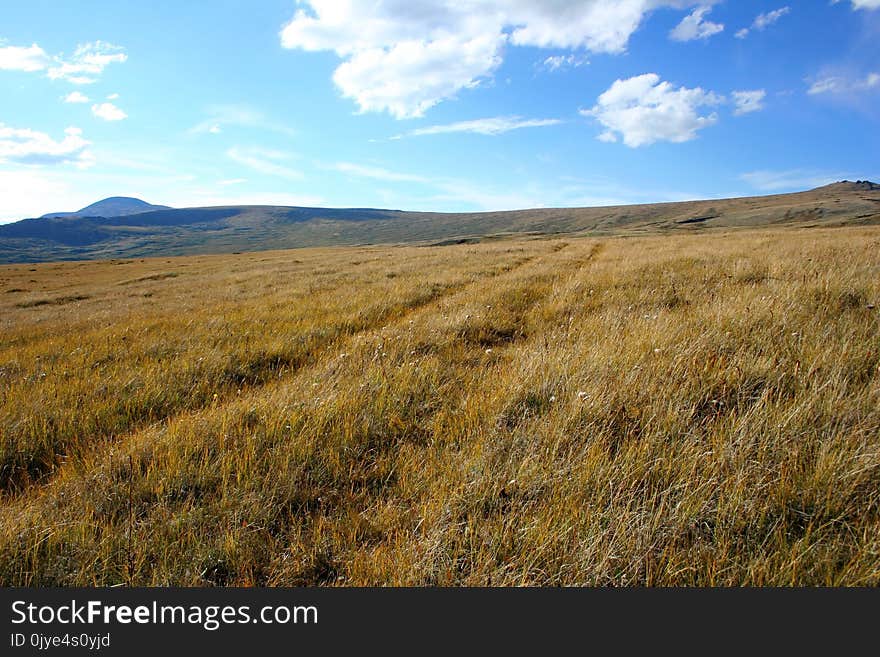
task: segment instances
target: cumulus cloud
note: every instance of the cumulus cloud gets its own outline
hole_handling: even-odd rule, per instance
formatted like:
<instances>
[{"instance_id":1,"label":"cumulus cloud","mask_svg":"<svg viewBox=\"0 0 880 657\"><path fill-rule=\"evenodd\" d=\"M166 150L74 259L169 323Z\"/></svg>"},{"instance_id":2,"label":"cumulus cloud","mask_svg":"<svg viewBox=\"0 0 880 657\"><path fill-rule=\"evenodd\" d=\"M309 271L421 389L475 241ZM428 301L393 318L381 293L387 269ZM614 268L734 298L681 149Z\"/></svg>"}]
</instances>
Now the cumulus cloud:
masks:
<instances>
[{"instance_id":1,"label":"cumulus cloud","mask_svg":"<svg viewBox=\"0 0 880 657\"><path fill-rule=\"evenodd\" d=\"M48 69L48 78L53 79L62 79L75 84L88 84L96 82L98 76L102 74L106 67L113 63L123 63L128 59L122 47L98 40L94 42L78 45L71 57L60 56L54 57L55 65Z\"/></svg>"},{"instance_id":2,"label":"cumulus cloud","mask_svg":"<svg viewBox=\"0 0 880 657\"><path fill-rule=\"evenodd\" d=\"M808 94L812 95L825 94L851 94L874 89L880 89L880 73L872 72L859 79L854 79L844 76L828 76L820 78L812 83L808 90Z\"/></svg>"},{"instance_id":3,"label":"cumulus cloud","mask_svg":"<svg viewBox=\"0 0 880 657\"><path fill-rule=\"evenodd\" d=\"M472 133L491 136L495 136L511 131L525 128L551 126L561 123L561 119L527 119L517 116L502 116L463 121L446 124L429 126L412 130L392 138L397 139L405 137L453 133Z\"/></svg>"},{"instance_id":4,"label":"cumulus cloud","mask_svg":"<svg viewBox=\"0 0 880 657\"><path fill-rule=\"evenodd\" d=\"M232 147L226 153L229 158L235 162L261 173L290 180L298 180L303 178L303 173L284 164L291 156L284 152L259 148L252 148Z\"/></svg>"},{"instance_id":5,"label":"cumulus cloud","mask_svg":"<svg viewBox=\"0 0 880 657\"><path fill-rule=\"evenodd\" d=\"M63 102L68 103L87 103L91 100L87 96L78 91L75 91L68 94L64 97Z\"/></svg>"},{"instance_id":6,"label":"cumulus cloud","mask_svg":"<svg viewBox=\"0 0 880 657\"><path fill-rule=\"evenodd\" d=\"M368 3L351 0L305 0L279 35L283 47L308 51L333 51L343 60L332 77L342 94L356 103L361 111L385 111L399 119L423 116L430 107L483 83L501 64L505 46L576 49L598 53L619 53L625 51L628 41L649 11L662 6L681 8L711 4L711 0L700 2L689 0L556 0L538 3L528 0L474 0L465 4L443 0L380 0Z\"/></svg>"},{"instance_id":7,"label":"cumulus cloud","mask_svg":"<svg viewBox=\"0 0 880 657\"><path fill-rule=\"evenodd\" d=\"M452 98L460 90L479 86L481 78L492 72L501 63L500 50L502 43L502 35L490 34L466 40L453 36L427 41L407 41L396 44L389 49L374 48L356 53L334 71L333 80L344 96L353 99L358 105L361 112L385 110L399 119L423 116L425 111L444 99Z\"/></svg>"},{"instance_id":8,"label":"cumulus cloud","mask_svg":"<svg viewBox=\"0 0 880 657\"><path fill-rule=\"evenodd\" d=\"M790 6L785 6L769 12L759 14L754 20L751 26L740 30L735 34L736 38L742 39L746 38L751 31L755 30L762 31L776 22L791 11Z\"/></svg>"},{"instance_id":9,"label":"cumulus cloud","mask_svg":"<svg viewBox=\"0 0 880 657\"><path fill-rule=\"evenodd\" d=\"M35 43L28 47L10 46L4 46L0 41L0 70L11 70L28 72L32 72L44 70L48 66L50 59L46 52Z\"/></svg>"},{"instance_id":10,"label":"cumulus cloud","mask_svg":"<svg viewBox=\"0 0 880 657\"><path fill-rule=\"evenodd\" d=\"M125 119L128 115L122 110L111 102L104 102L106 103L94 104L91 108L93 115L106 121L117 121Z\"/></svg>"},{"instance_id":11,"label":"cumulus cloud","mask_svg":"<svg viewBox=\"0 0 880 657\"><path fill-rule=\"evenodd\" d=\"M661 6L692 5L698 3L652 0L581 0L577 2L560 1L538 3L527 0L512 2L499 1L487 3L496 11L503 11L505 26L513 26L509 38L514 45L547 48L582 48L599 53L619 53L625 50L630 37L640 25L646 13L652 9Z\"/></svg>"},{"instance_id":12,"label":"cumulus cloud","mask_svg":"<svg viewBox=\"0 0 880 657\"><path fill-rule=\"evenodd\" d=\"M16 128L0 123L0 162L30 165L49 165L71 163L81 167L89 166L94 161L87 149L90 143L82 137L82 131L75 127L68 127L64 132L64 137L60 140L55 140L46 133L24 128Z\"/></svg>"},{"instance_id":13,"label":"cumulus cloud","mask_svg":"<svg viewBox=\"0 0 880 657\"><path fill-rule=\"evenodd\" d=\"M609 89L599 96L597 104L590 110L580 110L581 114L598 120L606 129L598 138L606 142L616 142L619 135L625 145L633 148L649 145L659 141L679 143L695 139L698 131L717 122L717 114L700 115L700 107L718 105L724 98L700 88L673 87L669 82L662 81L657 74L649 73L624 80L616 80Z\"/></svg>"},{"instance_id":14,"label":"cumulus cloud","mask_svg":"<svg viewBox=\"0 0 880 657\"><path fill-rule=\"evenodd\" d=\"M45 71L50 79L62 79L75 84L88 84L96 82L99 75L112 63L121 63L126 61L127 57L122 47L98 40L94 42L79 45L69 58L62 54L51 58L37 43L27 47L5 45L0 40L0 70L15 70L27 72Z\"/></svg>"},{"instance_id":15,"label":"cumulus cloud","mask_svg":"<svg viewBox=\"0 0 880 657\"><path fill-rule=\"evenodd\" d=\"M682 20L670 33L670 38L674 40L683 42L701 39L706 39L724 30L724 25L720 23L715 23L704 19L705 15L711 11L711 6L700 6Z\"/></svg>"},{"instance_id":16,"label":"cumulus cloud","mask_svg":"<svg viewBox=\"0 0 880 657\"><path fill-rule=\"evenodd\" d=\"M764 109L763 102L766 96L766 91L762 89L759 90L735 91L731 93L735 106L734 114L738 116Z\"/></svg>"}]
</instances>

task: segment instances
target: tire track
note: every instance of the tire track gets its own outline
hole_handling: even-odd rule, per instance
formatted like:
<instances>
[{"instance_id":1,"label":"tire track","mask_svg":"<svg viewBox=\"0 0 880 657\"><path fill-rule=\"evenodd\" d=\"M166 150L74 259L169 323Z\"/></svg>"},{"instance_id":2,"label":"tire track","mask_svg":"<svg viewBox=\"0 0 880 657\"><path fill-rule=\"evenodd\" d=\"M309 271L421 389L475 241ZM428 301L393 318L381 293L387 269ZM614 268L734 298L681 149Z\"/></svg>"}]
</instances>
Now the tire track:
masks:
<instances>
[{"instance_id":1,"label":"tire track","mask_svg":"<svg viewBox=\"0 0 880 657\"><path fill-rule=\"evenodd\" d=\"M539 256L519 256L512 264L500 262L491 270L479 272L463 271L460 276L463 280L444 285L431 285L414 291L397 302L381 307L377 311L364 313L356 310L354 314L330 325L319 325L300 337L294 348L287 352L275 353L256 351L245 361L230 364L221 375L213 396L191 406L172 410L146 422L135 421L121 432L95 436L72 445L68 441L49 439L52 452L52 461L47 460L45 450L30 455L19 453L16 460L0 464L0 501L17 498L30 489L43 487L50 483L56 470L72 457L83 460L90 453L127 440L141 431L159 427L187 414L218 406L246 394L252 394L270 384L286 380L305 368L317 365L324 358L349 340L373 330L377 330L470 287L484 285L487 280L510 275Z\"/></svg>"}]
</instances>

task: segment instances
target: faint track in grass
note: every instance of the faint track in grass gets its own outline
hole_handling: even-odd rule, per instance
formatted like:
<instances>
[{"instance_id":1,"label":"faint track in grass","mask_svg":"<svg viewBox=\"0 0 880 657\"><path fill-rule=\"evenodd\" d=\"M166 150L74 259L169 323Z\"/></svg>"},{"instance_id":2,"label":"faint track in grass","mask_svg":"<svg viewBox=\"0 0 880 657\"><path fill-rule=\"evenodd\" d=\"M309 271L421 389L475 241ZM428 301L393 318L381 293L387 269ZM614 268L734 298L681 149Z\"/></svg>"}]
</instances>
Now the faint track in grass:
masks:
<instances>
[{"instance_id":1,"label":"faint track in grass","mask_svg":"<svg viewBox=\"0 0 880 657\"><path fill-rule=\"evenodd\" d=\"M479 272L461 272L463 280L449 284L428 286L374 314L356 314L330 326L320 325L298 338L297 345L305 343L306 347L293 349L289 352L273 353L256 350L245 360L231 364L222 372L214 395L194 404L174 407L156 417L151 410L141 419L109 434L96 435L72 445L66 440L50 440L48 446L53 453L18 454L0 466L0 500L18 498L31 489L39 489L50 483L56 470L72 456L82 458L92 451L123 442L140 431L165 424L183 414L197 412L286 379L307 367L317 364L327 355L352 338L391 324L463 290L482 285L488 280L509 275L541 256L516 256L512 262ZM330 292L341 285L331 287Z\"/></svg>"}]
</instances>

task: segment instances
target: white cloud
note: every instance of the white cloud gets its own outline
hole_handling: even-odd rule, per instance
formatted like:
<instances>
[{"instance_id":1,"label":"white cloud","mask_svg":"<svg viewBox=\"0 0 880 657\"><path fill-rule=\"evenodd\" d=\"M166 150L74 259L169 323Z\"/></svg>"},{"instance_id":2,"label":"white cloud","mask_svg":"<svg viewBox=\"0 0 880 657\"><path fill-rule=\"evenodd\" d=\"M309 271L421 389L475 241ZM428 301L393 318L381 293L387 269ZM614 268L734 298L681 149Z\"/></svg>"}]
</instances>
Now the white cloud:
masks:
<instances>
[{"instance_id":1,"label":"white cloud","mask_svg":"<svg viewBox=\"0 0 880 657\"><path fill-rule=\"evenodd\" d=\"M434 210L439 206L447 206L451 203L457 205L464 204L484 210L499 210L538 207L542 205L538 195L525 195L519 189L515 192L493 191L485 186L461 179L438 177L392 171L381 167L344 162L332 165L332 169L347 175L390 183L408 183L407 190L413 183L437 190L435 194L402 203L398 202L399 197L386 191L386 203L414 208L420 206L426 210Z\"/></svg>"},{"instance_id":2,"label":"white cloud","mask_svg":"<svg viewBox=\"0 0 880 657\"><path fill-rule=\"evenodd\" d=\"M844 76L825 76L813 82L809 88L807 93L811 95L826 94L852 94L874 89L880 89L880 73L875 72L871 72L861 79L854 79Z\"/></svg>"},{"instance_id":3,"label":"white cloud","mask_svg":"<svg viewBox=\"0 0 880 657\"><path fill-rule=\"evenodd\" d=\"M662 82L657 74L650 73L623 80L618 79L599 98L597 103L591 110L581 110L580 114L597 119L607 129L598 137L601 141L614 142L621 135L624 144L633 148L649 145L659 141L685 142L696 138L698 131L717 122L717 114L701 116L698 110L703 106L715 105L723 101L722 97L702 89L681 87L676 90L669 82Z\"/></svg>"},{"instance_id":4,"label":"white cloud","mask_svg":"<svg viewBox=\"0 0 880 657\"><path fill-rule=\"evenodd\" d=\"M741 29L735 34L736 38L743 39L747 37L749 33L753 30L763 31L768 27L776 22L791 11L790 6L785 6L778 9L768 12L760 14L756 17L750 27Z\"/></svg>"},{"instance_id":5,"label":"white cloud","mask_svg":"<svg viewBox=\"0 0 880 657\"><path fill-rule=\"evenodd\" d=\"M370 3L353 0L304 0L292 18L283 28L280 35L283 47L308 51L333 51L343 60L332 77L342 94L356 102L361 112L386 111L398 119L419 117L437 103L455 97L460 91L477 87L500 66L506 45L545 48L581 49L597 53L621 53L648 12L662 6L681 8L711 4L713 0L698 2L690 0L556 0L538 3L531 0L472 0L463 4L444 0L378 0Z\"/></svg>"},{"instance_id":6,"label":"white cloud","mask_svg":"<svg viewBox=\"0 0 880 657\"><path fill-rule=\"evenodd\" d=\"M548 48L581 48L597 53L621 53L625 51L631 36L639 28L647 14L653 10L663 7L682 9L691 7L712 5L719 0L556 0L541 2L530 0L488 0L479 4L501 14L503 26L511 28L510 41L515 45Z\"/></svg>"},{"instance_id":7,"label":"white cloud","mask_svg":"<svg viewBox=\"0 0 880 657\"><path fill-rule=\"evenodd\" d=\"M93 158L87 149L90 143L82 137L82 131L75 127L68 127L64 132L65 136L59 141L52 139L48 134L25 128L16 128L0 123L0 162L29 165L49 165L69 163L82 167L87 167L93 163Z\"/></svg>"},{"instance_id":8,"label":"white cloud","mask_svg":"<svg viewBox=\"0 0 880 657\"><path fill-rule=\"evenodd\" d=\"M553 187L559 192L551 201L553 206L558 207L626 205L635 204L684 201L710 198L707 194L700 192L678 190L669 188L659 189L641 183L635 184L631 181L621 181L601 175L585 177L565 175L561 177L558 184Z\"/></svg>"},{"instance_id":9,"label":"white cloud","mask_svg":"<svg viewBox=\"0 0 880 657\"><path fill-rule=\"evenodd\" d=\"M809 88L807 93L813 95L828 93L842 93L849 85L845 78L839 77L825 77L813 82Z\"/></svg>"},{"instance_id":10,"label":"white cloud","mask_svg":"<svg viewBox=\"0 0 880 657\"><path fill-rule=\"evenodd\" d=\"M704 19L704 16L711 11L711 6L700 6L682 20L670 33L670 38L676 41L684 42L699 39L706 39L724 30L724 25L720 23L715 23Z\"/></svg>"},{"instance_id":11,"label":"white cloud","mask_svg":"<svg viewBox=\"0 0 880 657\"><path fill-rule=\"evenodd\" d=\"M850 177L845 173L838 172L834 173L828 173L796 169L783 171L759 170L743 174L739 177L756 189L767 192L773 192L793 190L802 190L814 188L829 184Z\"/></svg>"},{"instance_id":12,"label":"white cloud","mask_svg":"<svg viewBox=\"0 0 880 657\"><path fill-rule=\"evenodd\" d=\"M78 45L71 57L55 56L55 65L48 69L48 78L53 79L62 79L75 84L88 84L96 82L97 76L101 75L106 67L113 63L123 63L128 59L122 47L98 40L94 42Z\"/></svg>"},{"instance_id":13,"label":"white cloud","mask_svg":"<svg viewBox=\"0 0 880 657\"><path fill-rule=\"evenodd\" d=\"M738 116L764 109L763 102L766 96L766 91L762 89L761 90L739 91L735 91L731 93L735 106L734 114Z\"/></svg>"},{"instance_id":14,"label":"white cloud","mask_svg":"<svg viewBox=\"0 0 880 657\"><path fill-rule=\"evenodd\" d=\"M465 132L491 136L496 136L511 131L525 128L551 126L561 123L561 119L527 119L517 116L501 116L488 118L456 122L448 124L436 125L420 128L392 137L392 139L399 139L405 137Z\"/></svg>"},{"instance_id":15,"label":"white cloud","mask_svg":"<svg viewBox=\"0 0 880 657\"><path fill-rule=\"evenodd\" d=\"M642 185L633 186L630 181L622 183L606 177L583 179L564 176L547 184L532 182L505 188L486 181L440 176L425 173L393 171L379 166L343 162L326 167L356 177L380 181L387 186L370 185L369 189L380 199L380 206L429 211L490 211L545 207L565 207L615 205L690 200L708 197L705 193L650 189ZM355 198L348 203L363 203Z\"/></svg>"},{"instance_id":16,"label":"white cloud","mask_svg":"<svg viewBox=\"0 0 880 657\"><path fill-rule=\"evenodd\" d=\"M28 47L6 46L0 41L0 70L16 70L28 72L45 71L50 79L62 79L75 84L93 84L109 64L126 62L127 58L123 48L100 40L93 42L79 45L69 58L62 55L51 57L36 43Z\"/></svg>"},{"instance_id":17,"label":"white cloud","mask_svg":"<svg viewBox=\"0 0 880 657\"><path fill-rule=\"evenodd\" d=\"M218 134L223 131L224 127L232 126L254 128L275 132L289 136L295 135L295 131L286 125L269 119L263 112L247 105L226 104L228 105L211 105L206 109L207 118L191 128L189 132L196 134L208 133L213 134Z\"/></svg>"},{"instance_id":18,"label":"white cloud","mask_svg":"<svg viewBox=\"0 0 880 657\"><path fill-rule=\"evenodd\" d=\"M279 206L316 207L325 205L324 199L314 195L267 191L232 194L224 193L215 189L183 189L169 201L174 207L200 207L223 206L254 206L258 205Z\"/></svg>"},{"instance_id":19,"label":"white cloud","mask_svg":"<svg viewBox=\"0 0 880 657\"><path fill-rule=\"evenodd\" d=\"M226 153L229 158L242 165L264 174L291 180L298 180L303 178L303 173L287 166L282 163L290 158L289 154L278 151L256 148L231 147Z\"/></svg>"},{"instance_id":20,"label":"white cloud","mask_svg":"<svg viewBox=\"0 0 880 657\"><path fill-rule=\"evenodd\" d=\"M119 94L117 93L112 93L106 96L107 101L108 100L115 100L119 98Z\"/></svg>"},{"instance_id":21,"label":"white cloud","mask_svg":"<svg viewBox=\"0 0 880 657\"><path fill-rule=\"evenodd\" d=\"M98 104L94 104L91 108L93 115L106 121L117 121L125 119L128 116L125 112L115 105L108 102Z\"/></svg>"},{"instance_id":22,"label":"white cloud","mask_svg":"<svg viewBox=\"0 0 880 657\"><path fill-rule=\"evenodd\" d=\"M499 211L546 207L548 195L543 191L536 190L532 193L520 190L493 190L484 185L476 184L468 181L454 180L449 180L437 185L441 192L424 200L433 205L433 209L450 205L467 205L482 211Z\"/></svg>"},{"instance_id":23,"label":"white cloud","mask_svg":"<svg viewBox=\"0 0 880 657\"><path fill-rule=\"evenodd\" d=\"M0 45L0 70L12 70L28 72L32 72L44 70L48 66L50 59L46 52L35 43L28 47L10 46L4 46Z\"/></svg>"},{"instance_id":24,"label":"white cloud","mask_svg":"<svg viewBox=\"0 0 880 657\"><path fill-rule=\"evenodd\" d=\"M346 162L335 163L333 167L337 171L347 174L367 178L389 182L404 182L421 183L426 184L430 182L428 178L412 174L394 172L380 167L360 165Z\"/></svg>"},{"instance_id":25,"label":"white cloud","mask_svg":"<svg viewBox=\"0 0 880 657\"><path fill-rule=\"evenodd\" d=\"M582 55L570 54L568 55L555 55L545 58L541 63L542 67L552 72L568 68L575 68L589 63L588 57Z\"/></svg>"},{"instance_id":26,"label":"white cloud","mask_svg":"<svg viewBox=\"0 0 880 657\"><path fill-rule=\"evenodd\" d=\"M13 170L0 170L0 224L28 217L35 217L50 212L83 207L95 200L75 184L64 178L54 175L49 170L23 167L18 167Z\"/></svg>"},{"instance_id":27,"label":"white cloud","mask_svg":"<svg viewBox=\"0 0 880 657\"><path fill-rule=\"evenodd\" d=\"M99 199L115 194L122 194L176 207L220 206L229 205L285 205L316 206L325 205L325 200L316 195L307 193L299 194L288 190L290 183L283 182L280 189L266 185L246 189L239 187L218 187L207 171L204 185L198 182L198 177L176 173L173 168L174 162L169 162L162 175L146 176L141 172L130 174L115 170L81 170L64 167L29 167L17 166L5 169L0 165L0 222L38 216L50 212L73 210L83 207ZM105 164L103 155L100 163Z\"/></svg>"},{"instance_id":28,"label":"white cloud","mask_svg":"<svg viewBox=\"0 0 880 657\"><path fill-rule=\"evenodd\" d=\"M784 6L784 7L765 13L763 13L757 16L753 24L753 29L762 30L776 22L783 16L790 13L790 6Z\"/></svg>"},{"instance_id":29,"label":"white cloud","mask_svg":"<svg viewBox=\"0 0 880 657\"><path fill-rule=\"evenodd\" d=\"M880 9L880 0L852 0L852 6L853 10L867 9L866 10ZM832 4L836 4L841 0L832 0Z\"/></svg>"},{"instance_id":30,"label":"white cloud","mask_svg":"<svg viewBox=\"0 0 880 657\"><path fill-rule=\"evenodd\" d=\"M87 96L78 91L74 91L64 96L63 102L68 103L87 103L91 100Z\"/></svg>"},{"instance_id":31,"label":"white cloud","mask_svg":"<svg viewBox=\"0 0 880 657\"><path fill-rule=\"evenodd\" d=\"M373 48L355 53L336 69L332 78L344 96L354 100L362 111L387 111L398 119L420 117L428 109L442 100L454 97L460 90L475 87L501 63L500 51L504 38L499 34L477 36L467 40L454 36L427 41L402 41L388 49Z\"/></svg>"}]
</instances>

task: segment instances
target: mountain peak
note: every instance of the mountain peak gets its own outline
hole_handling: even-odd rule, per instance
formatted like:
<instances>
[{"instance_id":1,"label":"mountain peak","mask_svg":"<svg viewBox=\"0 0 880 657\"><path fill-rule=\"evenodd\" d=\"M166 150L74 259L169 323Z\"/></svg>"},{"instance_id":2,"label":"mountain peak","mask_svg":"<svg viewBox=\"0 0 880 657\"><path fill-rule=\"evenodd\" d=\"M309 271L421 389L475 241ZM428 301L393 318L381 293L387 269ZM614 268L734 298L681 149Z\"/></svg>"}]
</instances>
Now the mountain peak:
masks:
<instances>
[{"instance_id":1,"label":"mountain peak","mask_svg":"<svg viewBox=\"0 0 880 657\"><path fill-rule=\"evenodd\" d=\"M132 197L116 196L103 199L74 212L59 212L47 214L41 218L65 218L88 217L114 217L125 216L158 210L169 209L169 206L159 205L154 205L140 199Z\"/></svg>"},{"instance_id":2,"label":"mountain peak","mask_svg":"<svg viewBox=\"0 0 880 657\"><path fill-rule=\"evenodd\" d=\"M843 180L819 188L819 189L839 191L871 191L880 190L880 184L875 183L867 180L858 180L854 182L847 180Z\"/></svg>"}]
</instances>

